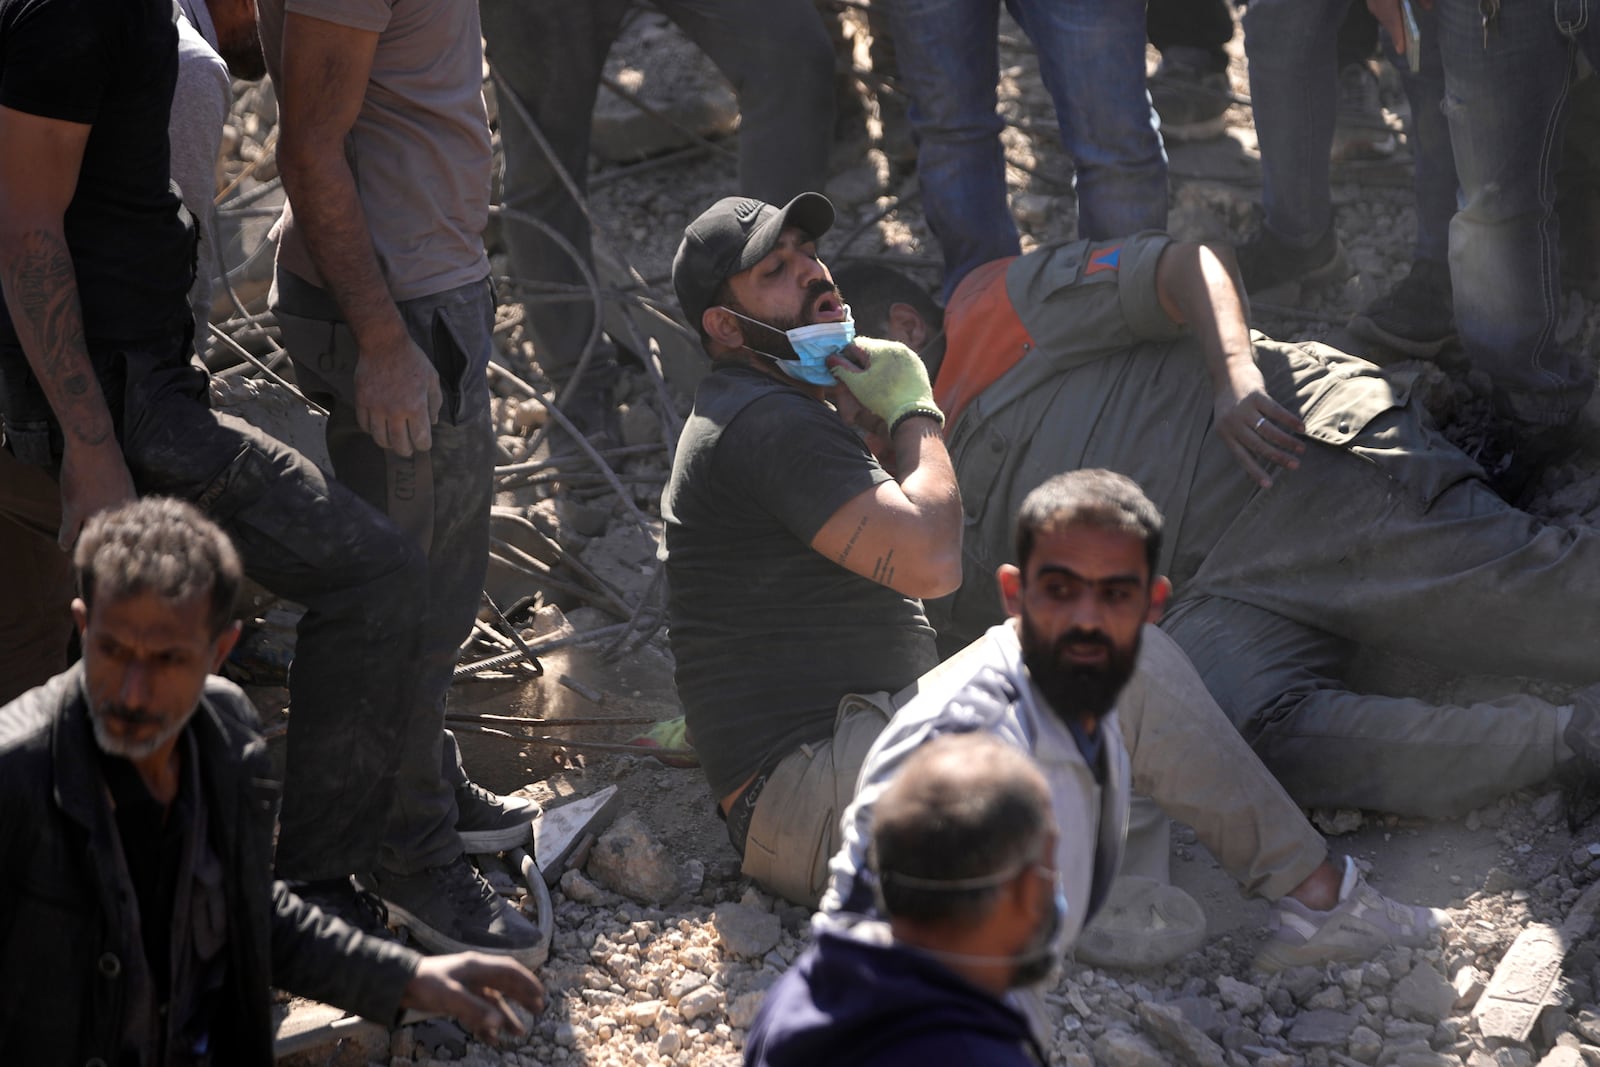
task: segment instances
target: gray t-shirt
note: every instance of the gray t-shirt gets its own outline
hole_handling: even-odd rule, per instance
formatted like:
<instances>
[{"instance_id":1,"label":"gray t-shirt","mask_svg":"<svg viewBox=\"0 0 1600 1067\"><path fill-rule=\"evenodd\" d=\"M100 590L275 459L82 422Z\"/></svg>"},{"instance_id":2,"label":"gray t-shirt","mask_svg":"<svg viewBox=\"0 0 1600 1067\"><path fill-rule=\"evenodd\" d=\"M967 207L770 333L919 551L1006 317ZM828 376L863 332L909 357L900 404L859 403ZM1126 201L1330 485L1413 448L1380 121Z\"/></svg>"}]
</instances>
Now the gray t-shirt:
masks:
<instances>
[{"instance_id":1,"label":"gray t-shirt","mask_svg":"<svg viewBox=\"0 0 1600 1067\"><path fill-rule=\"evenodd\" d=\"M809 547L817 531L850 499L891 478L834 410L800 390L747 367L719 366L700 383L661 505L665 526L662 548L669 585L669 637L676 664L676 681L693 740L715 796L724 797L769 763L800 746L831 737L837 703L845 693L900 690L937 663L932 632L919 602L845 569Z\"/></svg>"},{"instance_id":2,"label":"gray t-shirt","mask_svg":"<svg viewBox=\"0 0 1600 1067\"><path fill-rule=\"evenodd\" d=\"M216 51L215 30L204 0L190 0L179 5L184 15L178 21L178 76L169 123L172 179L179 187L183 202L195 221L197 232L196 269L188 299L195 322L194 346L198 355L205 353L214 281L221 261L216 244L218 229L214 197L216 190L216 169L223 129L232 101L231 82L227 65Z\"/></svg>"},{"instance_id":3,"label":"gray t-shirt","mask_svg":"<svg viewBox=\"0 0 1600 1067\"><path fill-rule=\"evenodd\" d=\"M482 45L477 0L259 0L259 18L264 52L275 83L281 84L283 27L288 12L380 34L362 107L345 145L378 262L391 296L398 301L432 295L480 280L489 274L482 238L490 200L491 145L482 90ZM309 282L324 287L294 222L292 204L286 207L280 236L279 265Z\"/></svg>"}]
</instances>

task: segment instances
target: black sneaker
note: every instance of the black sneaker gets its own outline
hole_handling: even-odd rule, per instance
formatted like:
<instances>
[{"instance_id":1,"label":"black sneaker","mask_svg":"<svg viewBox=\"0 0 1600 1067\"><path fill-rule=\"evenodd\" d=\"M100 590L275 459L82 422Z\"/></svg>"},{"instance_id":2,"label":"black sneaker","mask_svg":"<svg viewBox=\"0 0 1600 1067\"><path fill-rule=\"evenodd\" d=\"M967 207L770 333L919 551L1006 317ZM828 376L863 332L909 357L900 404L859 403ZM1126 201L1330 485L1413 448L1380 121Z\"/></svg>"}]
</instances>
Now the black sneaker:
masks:
<instances>
[{"instance_id":1,"label":"black sneaker","mask_svg":"<svg viewBox=\"0 0 1600 1067\"><path fill-rule=\"evenodd\" d=\"M495 853L523 846L532 839L532 821L542 813L539 805L531 799L498 795L469 780L455 791L458 813L456 828L466 852L473 854Z\"/></svg>"},{"instance_id":2,"label":"black sneaker","mask_svg":"<svg viewBox=\"0 0 1600 1067\"><path fill-rule=\"evenodd\" d=\"M1432 359L1456 338L1451 280L1447 263L1418 259L1413 263L1407 276L1388 292L1378 297L1352 317L1348 325L1351 334L1371 344L1384 347L1412 358Z\"/></svg>"},{"instance_id":3,"label":"black sneaker","mask_svg":"<svg viewBox=\"0 0 1600 1067\"><path fill-rule=\"evenodd\" d=\"M1246 292L1268 301L1297 299L1303 288L1341 281L1350 275L1341 244L1331 224L1321 237L1309 247L1301 248L1286 244L1264 226L1255 236L1235 249Z\"/></svg>"},{"instance_id":4,"label":"black sneaker","mask_svg":"<svg viewBox=\"0 0 1600 1067\"><path fill-rule=\"evenodd\" d=\"M393 940L393 935L388 928L388 914L383 901L374 894L357 887L350 876L344 878L309 881L285 881L286 886L304 901L317 907L324 913L337 917L367 935Z\"/></svg>"},{"instance_id":5,"label":"black sneaker","mask_svg":"<svg viewBox=\"0 0 1600 1067\"><path fill-rule=\"evenodd\" d=\"M1165 51L1157 71L1148 80L1148 90L1154 107L1161 120L1161 135L1168 141L1201 141L1221 136L1225 127L1225 113L1234 100L1231 86L1226 73L1226 55L1220 56L1220 69L1216 58L1204 49L1173 47Z\"/></svg>"},{"instance_id":6,"label":"black sneaker","mask_svg":"<svg viewBox=\"0 0 1600 1067\"><path fill-rule=\"evenodd\" d=\"M394 924L405 927L419 944L433 953L479 951L512 956L532 968L542 963L548 948L537 929L521 912L503 899L463 856L454 861L413 874L400 874L377 867L360 880L382 899Z\"/></svg>"}]
</instances>

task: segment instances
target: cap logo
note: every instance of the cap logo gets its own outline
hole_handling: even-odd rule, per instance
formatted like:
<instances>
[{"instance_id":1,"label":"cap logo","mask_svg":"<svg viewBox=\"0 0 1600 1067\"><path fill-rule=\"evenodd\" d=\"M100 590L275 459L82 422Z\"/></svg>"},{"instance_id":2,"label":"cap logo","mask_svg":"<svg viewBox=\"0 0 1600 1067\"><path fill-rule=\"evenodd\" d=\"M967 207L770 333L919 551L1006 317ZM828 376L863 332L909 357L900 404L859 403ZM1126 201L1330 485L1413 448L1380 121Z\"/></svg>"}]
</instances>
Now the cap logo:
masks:
<instances>
[{"instance_id":1,"label":"cap logo","mask_svg":"<svg viewBox=\"0 0 1600 1067\"><path fill-rule=\"evenodd\" d=\"M766 205L762 200L751 198L746 198L740 200L734 207L735 217L742 227L747 227L758 217L761 211Z\"/></svg>"}]
</instances>

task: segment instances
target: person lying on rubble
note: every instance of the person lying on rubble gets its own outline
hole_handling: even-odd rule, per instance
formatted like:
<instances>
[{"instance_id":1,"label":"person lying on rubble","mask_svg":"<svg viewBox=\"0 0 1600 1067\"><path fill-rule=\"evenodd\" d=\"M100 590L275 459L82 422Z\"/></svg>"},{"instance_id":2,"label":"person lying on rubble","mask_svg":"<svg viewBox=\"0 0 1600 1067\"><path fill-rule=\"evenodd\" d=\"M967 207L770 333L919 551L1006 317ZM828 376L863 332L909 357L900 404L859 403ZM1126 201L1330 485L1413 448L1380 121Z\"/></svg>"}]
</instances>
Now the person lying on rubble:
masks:
<instances>
[{"instance_id":1,"label":"person lying on rubble","mask_svg":"<svg viewBox=\"0 0 1600 1067\"><path fill-rule=\"evenodd\" d=\"M892 270L864 267L840 272L862 327L917 348L930 371L968 515L960 592L929 609L945 647L960 647L999 618L984 579L1008 559L1010 514L1029 491L1056 471L1092 465L1127 473L1157 501L1171 531L1157 565L1177 590L1161 621L1242 735L1301 805L1377 809L1409 816L1451 817L1569 770L1593 783L1600 768L1600 535L1593 528L1552 526L1505 503L1490 489L1479 466L1439 433L1411 391L1411 380L1322 344L1278 342L1250 330L1235 274L1213 250L1149 232L1118 241L1062 243L979 267L965 279L942 315L922 289ZM1582 687L1564 703L1524 694L1458 704L1350 691L1342 680L1347 663L1360 647L1430 660L1452 671L1530 676Z\"/></svg>"},{"instance_id":2,"label":"person lying on rubble","mask_svg":"<svg viewBox=\"0 0 1600 1067\"><path fill-rule=\"evenodd\" d=\"M983 732L935 737L910 755L871 807L867 856L881 921L860 923L848 930L823 930L768 992L744 1046L746 1067L795 1067L835 1061L902 1067L933 1063L1026 1067L1048 1062L1023 1013L1003 999L1010 989L1040 981L1060 959L1059 932L1071 907L1059 884L1058 839L1049 787L1036 764L1014 746Z\"/></svg>"},{"instance_id":3,"label":"person lying on rubble","mask_svg":"<svg viewBox=\"0 0 1600 1067\"><path fill-rule=\"evenodd\" d=\"M210 675L227 656L241 631L233 613L242 570L227 535L190 505L168 498L148 498L92 517L78 541L74 562L81 596L70 605L83 643L80 663L0 708L0 990L0 1061L10 1064L271 1064L270 984L392 1024L403 1007L448 1013L483 1037L522 1029L505 998L538 1012L544 996L538 981L515 959L472 953L425 958L393 941L367 936L303 901L271 875L274 798L267 780L271 771L253 707L237 686Z\"/></svg>"},{"instance_id":4,"label":"person lying on rubble","mask_svg":"<svg viewBox=\"0 0 1600 1067\"><path fill-rule=\"evenodd\" d=\"M858 338L838 382L826 362L852 339L849 313L816 253L816 241L834 221L829 202L807 193L783 207L726 197L689 225L675 259L672 278L684 312L701 330L714 367L699 387L662 501L670 634L677 686L695 747L746 874L773 893L807 905L819 899L863 759L893 710L886 694L903 690L938 663L933 633L918 597L946 594L959 582L962 509L922 364L904 346ZM1133 787L1188 824L1245 889L1279 902L1289 898L1327 922L1345 880L1301 812L1234 734L1171 639L1151 627L1123 707L1136 702L1152 739L1186 721L1212 719L1219 728L1195 732L1180 758L1197 766L1229 769L1226 778L1189 791L1164 772L1160 745L1131 746ZM1160 964L1198 945L1205 925L1197 904L1163 879L1168 852L1167 824L1143 805L1136 858L1123 866L1136 874L1080 949L1080 957L1123 966ZM892 476L856 431L865 424L892 453ZM1375 930L1366 949L1380 949L1389 936Z\"/></svg>"}]
</instances>

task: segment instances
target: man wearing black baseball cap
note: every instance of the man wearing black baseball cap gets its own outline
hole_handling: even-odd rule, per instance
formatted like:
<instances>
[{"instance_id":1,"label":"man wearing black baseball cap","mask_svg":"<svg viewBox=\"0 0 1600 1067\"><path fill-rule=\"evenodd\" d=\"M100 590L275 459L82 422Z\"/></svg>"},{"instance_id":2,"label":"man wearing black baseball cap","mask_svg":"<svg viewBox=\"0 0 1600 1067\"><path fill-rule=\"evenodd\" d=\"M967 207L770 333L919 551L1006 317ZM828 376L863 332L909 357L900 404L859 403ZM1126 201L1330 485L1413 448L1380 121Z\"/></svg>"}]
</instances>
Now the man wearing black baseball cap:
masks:
<instances>
[{"instance_id":1,"label":"man wearing black baseball cap","mask_svg":"<svg viewBox=\"0 0 1600 1067\"><path fill-rule=\"evenodd\" d=\"M688 728L747 875L789 900L817 901L860 765L887 718L887 701L840 696L897 690L938 662L933 634L918 598L951 593L960 581L961 505L923 363L902 344L854 337L853 321L815 247L835 219L827 198L807 192L781 208L751 198L725 197L689 225L673 263L673 282L684 312L701 335L714 366L697 390L662 503L671 641Z\"/></svg>"}]
</instances>

